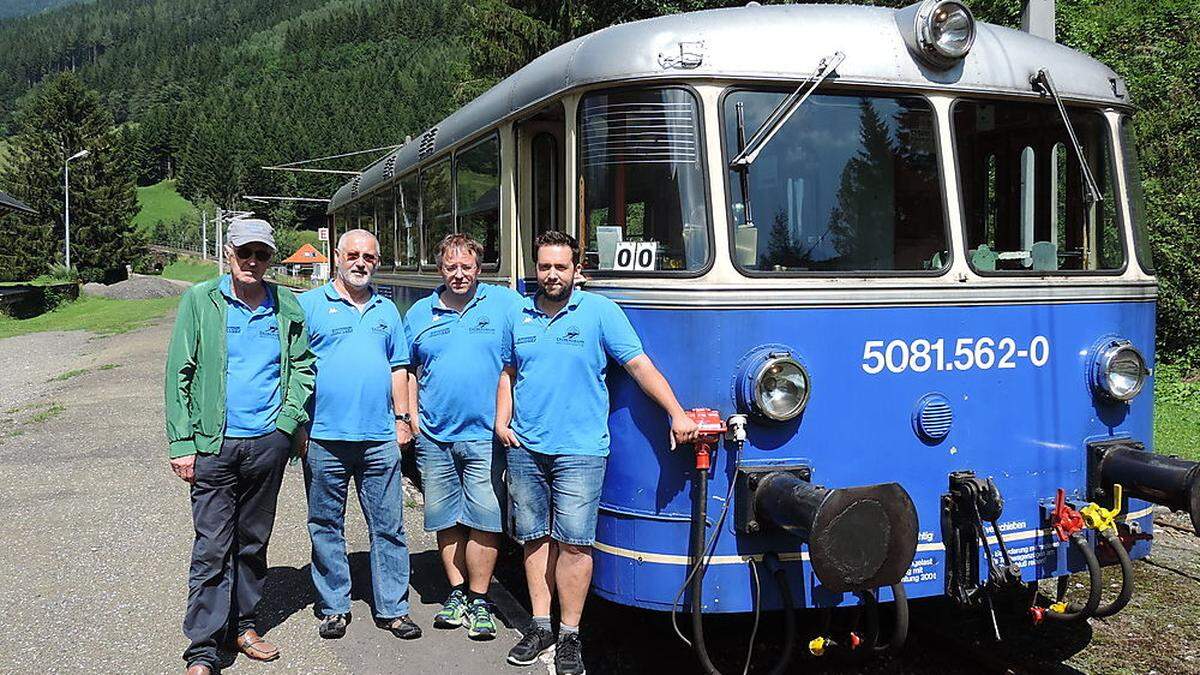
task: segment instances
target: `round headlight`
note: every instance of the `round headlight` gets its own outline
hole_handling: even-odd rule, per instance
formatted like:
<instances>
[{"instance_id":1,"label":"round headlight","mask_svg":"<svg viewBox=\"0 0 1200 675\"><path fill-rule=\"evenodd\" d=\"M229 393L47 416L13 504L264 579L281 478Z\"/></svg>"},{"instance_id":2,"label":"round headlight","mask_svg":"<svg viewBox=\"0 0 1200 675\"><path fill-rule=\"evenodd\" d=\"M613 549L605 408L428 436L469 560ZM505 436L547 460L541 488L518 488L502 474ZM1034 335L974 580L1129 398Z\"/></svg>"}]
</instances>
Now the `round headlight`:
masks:
<instances>
[{"instance_id":1,"label":"round headlight","mask_svg":"<svg viewBox=\"0 0 1200 675\"><path fill-rule=\"evenodd\" d=\"M974 17L965 4L951 0L926 0L900 11L897 16L909 47L930 65L948 69L968 54L976 38L976 26ZM912 21L907 27L902 24Z\"/></svg>"},{"instance_id":2,"label":"round headlight","mask_svg":"<svg viewBox=\"0 0 1200 675\"><path fill-rule=\"evenodd\" d=\"M1096 353L1093 369L1093 386L1101 393L1118 401L1128 401L1134 398L1142 389L1149 374L1144 357L1128 340L1116 340L1105 344Z\"/></svg>"},{"instance_id":3,"label":"round headlight","mask_svg":"<svg viewBox=\"0 0 1200 675\"><path fill-rule=\"evenodd\" d=\"M803 366L790 356L771 354L759 369L754 378L754 405L763 415L773 420L784 421L794 419L803 411L807 403L810 389L808 375Z\"/></svg>"},{"instance_id":4,"label":"round headlight","mask_svg":"<svg viewBox=\"0 0 1200 675\"><path fill-rule=\"evenodd\" d=\"M973 44L975 37L975 25L973 16L966 6L956 2L940 2L935 5L926 20L927 29L926 34L930 47L943 57L950 59L960 59L966 56Z\"/></svg>"}]
</instances>

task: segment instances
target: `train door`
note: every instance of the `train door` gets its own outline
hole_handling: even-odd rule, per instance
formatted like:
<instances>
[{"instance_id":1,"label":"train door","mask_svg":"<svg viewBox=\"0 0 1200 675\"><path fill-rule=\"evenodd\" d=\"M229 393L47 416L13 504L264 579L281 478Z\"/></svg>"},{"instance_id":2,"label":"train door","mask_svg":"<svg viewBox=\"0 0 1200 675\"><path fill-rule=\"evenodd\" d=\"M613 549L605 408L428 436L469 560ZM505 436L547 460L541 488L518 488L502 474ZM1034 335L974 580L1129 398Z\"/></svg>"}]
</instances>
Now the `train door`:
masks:
<instances>
[{"instance_id":1,"label":"train door","mask_svg":"<svg viewBox=\"0 0 1200 675\"><path fill-rule=\"evenodd\" d=\"M520 280L533 277L530 256L532 241L543 232L551 230L564 230L567 217L565 198L565 117L563 105L557 101L516 124L518 159L518 241L515 270L516 278Z\"/></svg>"}]
</instances>

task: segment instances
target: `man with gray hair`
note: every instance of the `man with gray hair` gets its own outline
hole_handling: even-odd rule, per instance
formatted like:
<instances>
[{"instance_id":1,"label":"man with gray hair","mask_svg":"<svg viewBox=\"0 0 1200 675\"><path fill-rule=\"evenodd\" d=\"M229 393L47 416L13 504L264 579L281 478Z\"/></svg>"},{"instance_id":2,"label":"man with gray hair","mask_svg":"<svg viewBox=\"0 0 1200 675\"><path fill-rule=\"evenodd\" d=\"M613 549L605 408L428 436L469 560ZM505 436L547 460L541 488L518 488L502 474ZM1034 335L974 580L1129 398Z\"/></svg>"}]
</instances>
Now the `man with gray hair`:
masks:
<instances>
[{"instance_id":1,"label":"man with gray hair","mask_svg":"<svg viewBox=\"0 0 1200 675\"><path fill-rule=\"evenodd\" d=\"M317 592L318 634L327 640L343 637L350 619L350 570L345 548L344 519L349 482L353 477L370 535L370 562L376 623L402 640L421 637L421 629L409 616L409 554L404 529L400 445L411 442L407 371L410 350L405 324L395 304L375 292L370 282L381 261L379 243L370 231L355 229L342 234L335 249L333 282L300 295L317 364L310 446L304 466L309 509L308 526L312 544L312 579Z\"/></svg>"},{"instance_id":2,"label":"man with gray hair","mask_svg":"<svg viewBox=\"0 0 1200 675\"><path fill-rule=\"evenodd\" d=\"M229 227L225 252L231 273L191 287L181 299L165 367L165 417L171 469L189 485L195 535L191 558L188 602L182 629L191 642L183 656L189 675L209 675L218 669L218 650L232 643L251 660L270 661L279 658L279 648L263 640L256 631L256 606L261 598L267 570L266 557L286 460L305 446L306 404L313 387L313 362L299 304L291 291L262 280L276 247L270 227L264 220L235 220Z\"/></svg>"}]
</instances>

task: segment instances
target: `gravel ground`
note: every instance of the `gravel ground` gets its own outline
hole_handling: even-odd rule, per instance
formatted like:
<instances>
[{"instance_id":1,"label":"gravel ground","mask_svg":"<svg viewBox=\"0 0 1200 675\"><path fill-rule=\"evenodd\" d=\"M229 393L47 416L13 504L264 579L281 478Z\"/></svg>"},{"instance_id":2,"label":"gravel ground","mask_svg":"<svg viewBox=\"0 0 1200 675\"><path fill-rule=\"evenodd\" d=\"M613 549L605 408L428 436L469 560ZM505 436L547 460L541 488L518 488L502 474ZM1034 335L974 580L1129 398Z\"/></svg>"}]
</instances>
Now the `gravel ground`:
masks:
<instances>
[{"instance_id":1,"label":"gravel ground","mask_svg":"<svg viewBox=\"0 0 1200 675\"><path fill-rule=\"evenodd\" d=\"M83 332L45 333L0 340L0 543L0 604L11 627L0 634L0 673L81 672L180 672L179 656L186 644L179 627L186 596L186 568L192 536L186 486L171 475L165 459L161 395L162 365L172 319L164 319L146 328L118 336L92 337ZM358 508L348 508L347 536L354 579L354 621L343 641L321 641L315 636L303 489L299 467L291 467L285 479L269 559L271 570L260 620L285 653L278 663L265 665L237 659L231 672L415 673L527 673L552 671L548 663L530 671L503 665L503 656L518 634L509 627L492 643L473 643L460 631L433 631L431 620L446 592L432 538L421 531L419 508L407 508L406 519L412 553L413 613L427 634L417 642L400 642L374 627L365 598L369 596L368 541ZM1158 533L1152 563L1138 563L1138 592L1130 608L1113 618L1060 630L1035 631L1018 618L1005 633L1017 637L999 647L980 642L999 661L1024 660L1028 666L1012 672L1103 673L1200 673L1200 559L1195 538L1169 529ZM694 655L677 641L664 614L629 609L591 598L585 618L585 653L590 673L698 672ZM790 672L973 673L996 670L948 646L942 635L968 640L989 632L979 616L960 613L938 601L913 604L913 633L903 654L860 664L832 658L798 658ZM728 674L741 665L751 627L748 616L706 618L711 652ZM518 554L510 548L502 560L492 592L509 624L524 625L528 618ZM779 616L764 614L753 672L767 672L782 646ZM800 635L810 635L814 614L801 615Z\"/></svg>"},{"instance_id":2,"label":"gravel ground","mask_svg":"<svg viewBox=\"0 0 1200 675\"><path fill-rule=\"evenodd\" d=\"M161 298L181 295L190 283L153 276L134 275L125 281L109 285L94 283L85 284L82 289L85 294L123 300Z\"/></svg>"}]
</instances>

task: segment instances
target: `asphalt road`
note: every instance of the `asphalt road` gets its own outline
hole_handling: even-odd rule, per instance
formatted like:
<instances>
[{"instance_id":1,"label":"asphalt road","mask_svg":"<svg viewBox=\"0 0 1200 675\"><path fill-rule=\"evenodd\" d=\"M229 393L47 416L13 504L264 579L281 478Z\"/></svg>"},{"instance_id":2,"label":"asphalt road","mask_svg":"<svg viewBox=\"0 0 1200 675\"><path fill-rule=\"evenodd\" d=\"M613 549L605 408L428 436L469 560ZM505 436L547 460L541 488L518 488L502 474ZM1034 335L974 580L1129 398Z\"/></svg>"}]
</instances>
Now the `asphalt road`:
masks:
<instances>
[{"instance_id":1,"label":"asphalt road","mask_svg":"<svg viewBox=\"0 0 1200 675\"><path fill-rule=\"evenodd\" d=\"M161 673L182 671L181 653L187 644L179 628L186 597L186 571L192 535L186 486L168 471L162 425L162 368L172 317L124 335L97 338L81 332L47 333L0 340L0 608L8 629L0 632L0 673L91 672ZM508 626L493 643L470 642L463 631L432 630L432 616L447 592L432 538L421 530L419 508L407 508L406 519L412 556L412 612L427 634L415 643L396 640L370 621L366 530L356 504L348 507L347 536L354 581L354 620L342 641L320 641L313 612L303 486L298 465L286 475L269 556L270 572L260 627L284 650L281 661L265 665L238 659L226 670L237 673L552 673L549 662L527 670L505 665L504 656L528 618L522 575L515 549L503 556L492 591ZM936 602L915 603L909 645L901 655L860 663L831 659L798 658L789 672L948 673L1004 672L996 663L1025 661L1019 672L1200 672L1200 565L1196 539L1176 530L1157 535L1154 561L1138 564L1139 591L1129 609L1113 618L1062 630L1034 630L1018 618L1005 632L1018 638L998 647L987 642L988 629L979 616L965 617ZM584 619L585 655L590 673L699 673L694 655L676 639L664 614L627 609L591 598ZM740 672L752 623L745 616L706 618L710 649L726 674ZM783 645L780 616L764 614L751 672L768 672ZM951 643L950 635L996 657L985 664ZM811 635L811 613L802 616L800 635Z\"/></svg>"}]
</instances>

